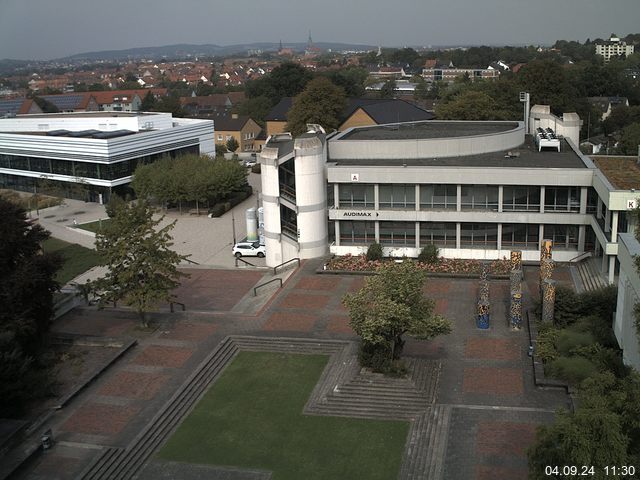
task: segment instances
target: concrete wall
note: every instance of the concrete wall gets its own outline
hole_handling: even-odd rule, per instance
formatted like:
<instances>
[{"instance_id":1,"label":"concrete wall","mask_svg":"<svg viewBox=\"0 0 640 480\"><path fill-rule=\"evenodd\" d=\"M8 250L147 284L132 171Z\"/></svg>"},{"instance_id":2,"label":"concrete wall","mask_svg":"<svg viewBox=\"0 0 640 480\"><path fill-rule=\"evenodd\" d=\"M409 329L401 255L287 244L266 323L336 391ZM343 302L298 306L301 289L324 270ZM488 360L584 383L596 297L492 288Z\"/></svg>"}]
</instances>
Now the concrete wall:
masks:
<instances>
[{"instance_id":1,"label":"concrete wall","mask_svg":"<svg viewBox=\"0 0 640 480\"><path fill-rule=\"evenodd\" d=\"M332 160L338 160L342 158L357 159L412 159L463 156L507 150L521 146L524 142L524 123L519 121L517 127L500 133L444 138L401 140L345 140L341 139L330 142L330 156ZM515 122L503 122L507 125Z\"/></svg>"},{"instance_id":2,"label":"concrete wall","mask_svg":"<svg viewBox=\"0 0 640 480\"><path fill-rule=\"evenodd\" d=\"M576 113L564 113L562 119L551 113L550 106L544 105L535 105L530 109L529 122L529 133L535 135L537 128L540 127L545 129L550 128L554 130L557 135L561 135L570 139L576 146L580 144L579 138L582 121Z\"/></svg>"},{"instance_id":3,"label":"concrete wall","mask_svg":"<svg viewBox=\"0 0 640 480\"><path fill-rule=\"evenodd\" d=\"M640 371L640 351L638 333L634 324L635 319L634 310L635 304L640 301L640 277L635 267L634 256L640 255L640 244L635 238L633 234L627 233L619 235L619 248L618 259L620 263L620 272L618 282L618 295L616 313L613 327L616 338L620 347L623 351L623 362Z\"/></svg>"}]
</instances>

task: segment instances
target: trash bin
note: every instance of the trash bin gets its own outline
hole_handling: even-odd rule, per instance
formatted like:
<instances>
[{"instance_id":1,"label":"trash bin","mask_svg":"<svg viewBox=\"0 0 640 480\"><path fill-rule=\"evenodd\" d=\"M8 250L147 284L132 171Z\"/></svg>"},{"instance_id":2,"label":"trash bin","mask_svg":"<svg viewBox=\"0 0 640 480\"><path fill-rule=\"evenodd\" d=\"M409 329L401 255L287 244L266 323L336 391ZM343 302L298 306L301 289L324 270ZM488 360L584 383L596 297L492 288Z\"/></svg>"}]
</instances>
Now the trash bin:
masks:
<instances>
[{"instance_id":1,"label":"trash bin","mask_svg":"<svg viewBox=\"0 0 640 480\"><path fill-rule=\"evenodd\" d=\"M42 449L46 451L53 447L53 438L52 431L53 430L49 429L43 433L41 439L41 441Z\"/></svg>"}]
</instances>

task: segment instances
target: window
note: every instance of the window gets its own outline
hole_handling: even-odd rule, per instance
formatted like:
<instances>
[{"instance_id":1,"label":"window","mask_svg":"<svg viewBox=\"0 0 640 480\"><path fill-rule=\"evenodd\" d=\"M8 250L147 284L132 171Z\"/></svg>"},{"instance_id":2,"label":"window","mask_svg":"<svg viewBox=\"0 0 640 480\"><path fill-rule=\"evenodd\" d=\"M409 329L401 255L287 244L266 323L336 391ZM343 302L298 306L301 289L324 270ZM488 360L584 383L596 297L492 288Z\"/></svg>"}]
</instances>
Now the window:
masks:
<instances>
[{"instance_id":1,"label":"window","mask_svg":"<svg viewBox=\"0 0 640 480\"><path fill-rule=\"evenodd\" d=\"M587 207L586 212L589 214L596 214L597 211L598 195L593 187L589 187L587 191Z\"/></svg>"},{"instance_id":2,"label":"window","mask_svg":"<svg viewBox=\"0 0 640 480\"><path fill-rule=\"evenodd\" d=\"M339 202L340 208L352 208L356 207L373 208L375 207L374 198L374 186L365 184L339 184Z\"/></svg>"},{"instance_id":3,"label":"window","mask_svg":"<svg viewBox=\"0 0 640 480\"><path fill-rule=\"evenodd\" d=\"M420 223L420 246L423 246L433 244L439 247L443 247L456 248L456 223L447 223L425 222Z\"/></svg>"},{"instance_id":4,"label":"window","mask_svg":"<svg viewBox=\"0 0 640 480\"><path fill-rule=\"evenodd\" d=\"M536 224L502 224L502 248L513 247L528 249L533 249L537 250L539 245L539 226Z\"/></svg>"},{"instance_id":5,"label":"window","mask_svg":"<svg viewBox=\"0 0 640 480\"><path fill-rule=\"evenodd\" d=\"M223 141L223 135L220 134L219 133L217 137L218 141Z\"/></svg>"},{"instance_id":6,"label":"window","mask_svg":"<svg viewBox=\"0 0 640 480\"><path fill-rule=\"evenodd\" d=\"M421 209L437 209L435 210L449 209L456 210L457 206L457 185L420 185L420 205Z\"/></svg>"},{"instance_id":7,"label":"window","mask_svg":"<svg viewBox=\"0 0 640 480\"><path fill-rule=\"evenodd\" d=\"M461 223L461 248L480 248L497 249L497 224L481 223Z\"/></svg>"},{"instance_id":8,"label":"window","mask_svg":"<svg viewBox=\"0 0 640 480\"><path fill-rule=\"evenodd\" d=\"M415 185L395 184L391 185L379 185L379 208L383 209L386 208L415 209Z\"/></svg>"},{"instance_id":9,"label":"window","mask_svg":"<svg viewBox=\"0 0 640 480\"><path fill-rule=\"evenodd\" d=\"M476 185L462 185L461 190L461 208L464 210L487 210L498 211L498 186Z\"/></svg>"},{"instance_id":10,"label":"window","mask_svg":"<svg viewBox=\"0 0 640 480\"><path fill-rule=\"evenodd\" d=\"M380 243L384 245L415 247L415 222L393 222L381 221L379 222L380 238Z\"/></svg>"},{"instance_id":11,"label":"window","mask_svg":"<svg viewBox=\"0 0 640 480\"><path fill-rule=\"evenodd\" d=\"M341 245L368 245L375 242L375 222L359 221L339 221L340 233L340 241Z\"/></svg>"},{"instance_id":12,"label":"window","mask_svg":"<svg viewBox=\"0 0 640 480\"><path fill-rule=\"evenodd\" d=\"M532 186L503 186L503 211L540 211L540 188Z\"/></svg>"},{"instance_id":13,"label":"window","mask_svg":"<svg viewBox=\"0 0 640 480\"><path fill-rule=\"evenodd\" d=\"M580 202L580 196L579 187L545 187L545 202L544 207L545 211L566 212L579 212Z\"/></svg>"},{"instance_id":14,"label":"window","mask_svg":"<svg viewBox=\"0 0 640 480\"><path fill-rule=\"evenodd\" d=\"M553 249L564 250L577 250L578 244L577 238L578 236L578 227L575 225L544 225L544 238L553 240Z\"/></svg>"}]
</instances>

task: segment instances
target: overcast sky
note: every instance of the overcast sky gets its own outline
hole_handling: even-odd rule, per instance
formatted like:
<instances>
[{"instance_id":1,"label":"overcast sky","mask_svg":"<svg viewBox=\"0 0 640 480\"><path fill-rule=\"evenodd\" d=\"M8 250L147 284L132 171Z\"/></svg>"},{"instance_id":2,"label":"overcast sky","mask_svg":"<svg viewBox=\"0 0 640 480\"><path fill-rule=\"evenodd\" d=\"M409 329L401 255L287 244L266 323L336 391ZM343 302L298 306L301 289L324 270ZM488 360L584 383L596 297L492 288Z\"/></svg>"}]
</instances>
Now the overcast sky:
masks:
<instances>
[{"instance_id":1,"label":"overcast sky","mask_svg":"<svg viewBox=\"0 0 640 480\"><path fill-rule=\"evenodd\" d=\"M0 0L0 58L27 59L52 59L83 52L185 43L225 45L256 42L305 42L310 29L315 42L330 41L388 46L462 44L482 45L533 44L550 44L559 39L583 41L588 38L607 37L612 31L622 36L640 31L640 0L223 0Z\"/></svg>"}]
</instances>

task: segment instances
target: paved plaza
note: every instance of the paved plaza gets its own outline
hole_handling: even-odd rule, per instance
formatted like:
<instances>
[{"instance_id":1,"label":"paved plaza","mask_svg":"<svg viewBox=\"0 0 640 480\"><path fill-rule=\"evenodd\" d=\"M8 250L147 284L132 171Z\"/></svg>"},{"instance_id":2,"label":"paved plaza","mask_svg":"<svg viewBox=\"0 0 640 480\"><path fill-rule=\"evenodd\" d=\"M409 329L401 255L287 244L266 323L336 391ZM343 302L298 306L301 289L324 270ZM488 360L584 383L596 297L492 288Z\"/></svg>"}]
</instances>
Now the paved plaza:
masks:
<instances>
[{"instance_id":1,"label":"paved plaza","mask_svg":"<svg viewBox=\"0 0 640 480\"><path fill-rule=\"evenodd\" d=\"M37 456L18 478L55 480L76 478L102 458L103 463L125 457L144 432L175 402L193 374L212 362L224 339L233 336L240 347L248 342L278 345L282 338L331 342L349 346L357 339L348 324L347 310L340 304L343 295L361 288L365 276L316 274L321 261L308 261L287 276L282 290L269 290L254 297L252 288L270 277L262 270L194 269L177 293L180 301L186 304L186 311L169 312L165 307L154 316L158 327L142 330L134 313L123 309L96 310L92 307L76 309L54 323L54 331L59 334L113 338L136 338L138 343L68 405L53 415L49 421L58 442L51 451ZM410 365L425 365L429 385L416 389L423 392L425 409L424 426L416 420L412 426L413 438L424 434L423 465L404 462L401 478L482 479L498 478L527 479L526 449L533 442L536 425L551 422L556 408L567 406L568 398L561 391L537 389L534 385L526 328L515 333L506 326L508 280L491 280L492 321L490 330L477 330L474 319L477 279L428 278L424 293L435 300L437 311L454 321L453 334L430 341L407 340L404 353ZM262 472L246 472L193 465L183 472L189 478L196 478L208 471L206 478L236 479L269 478ZM179 471L174 464L163 468L152 455L157 448L152 444L139 472L145 478L181 478L168 473ZM537 271L531 268L523 285L525 298L531 299ZM334 404L326 407L329 414L341 414ZM429 473L415 473L418 467ZM207 389L207 381L198 388Z\"/></svg>"}]
</instances>

